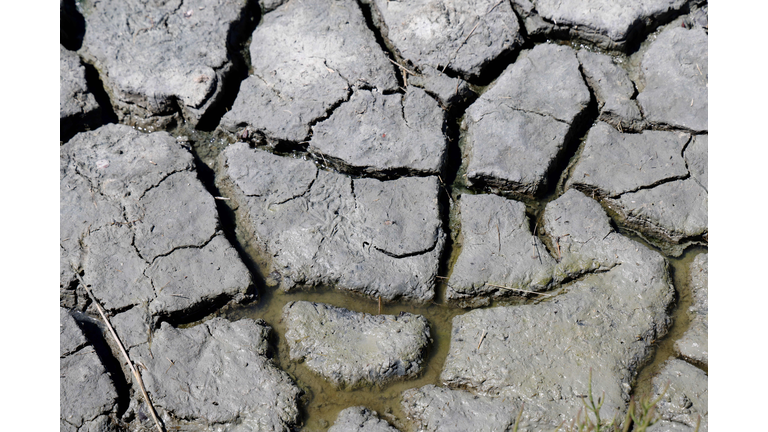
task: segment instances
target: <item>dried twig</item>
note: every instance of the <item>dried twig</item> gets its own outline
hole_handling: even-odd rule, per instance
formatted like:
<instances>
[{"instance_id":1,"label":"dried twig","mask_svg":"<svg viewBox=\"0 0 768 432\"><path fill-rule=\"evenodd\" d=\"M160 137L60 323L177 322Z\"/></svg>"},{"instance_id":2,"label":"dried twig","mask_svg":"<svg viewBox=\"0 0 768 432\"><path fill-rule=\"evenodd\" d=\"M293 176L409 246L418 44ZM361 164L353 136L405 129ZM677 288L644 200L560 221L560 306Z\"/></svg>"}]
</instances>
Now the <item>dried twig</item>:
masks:
<instances>
[{"instance_id":1,"label":"dried twig","mask_svg":"<svg viewBox=\"0 0 768 432\"><path fill-rule=\"evenodd\" d=\"M120 350L127 362L139 386L143 396L148 406L158 431L165 432L157 416L155 409L150 400L142 379L141 376L130 359L124 347L110 323L104 311L93 294L88 286L83 280L79 273L73 268L76 276L91 298Z\"/></svg>"},{"instance_id":2,"label":"dried twig","mask_svg":"<svg viewBox=\"0 0 768 432\"><path fill-rule=\"evenodd\" d=\"M388 58L388 59L391 63L407 72L411 75L416 76L421 76L421 75L412 71L408 69L404 66L391 59Z\"/></svg>"},{"instance_id":3,"label":"dried twig","mask_svg":"<svg viewBox=\"0 0 768 432\"><path fill-rule=\"evenodd\" d=\"M496 225L497 230L498 248L498 254L500 255L501 244L500 239L500 231L498 221Z\"/></svg>"},{"instance_id":4,"label":"dried twig","mask_svg":"<svg viewBox=\"0 0 768 432\"><path fill-rule=\"evenodd\" d=\"M170 363L171 364L165 372L166 374L170 369L170 368L174 366L175 364L175 362L171 360L171 359L166 356L166 358ZM145 368L146 370L146 367Z\"/></svg>"},{"instance_id":5,"label":"dried twig","mask_svg":"<svg viewBox=\"0 0 768 432\"><path fill-rule=\"evenodd\" d=\"M479 349L487 333L486 329L485 331L484 329L483 332L477 346L476 350L480 350Z\"/></svg>"},{"instance_id":6,"label":"dried twig","mask_svg":"<svg viewBox=\"0 0 768 432\"><path fill-rule=\"evenodd\" d=\"M492 284L490 283L485 283L485 285L504 289L512 291L517 291L532 294L550 297L551 295L549 294L532 291L525 290L517 288L512 288L504 286Z\"/></svg>"},{"instance_id":7,"label":"dried twig","mask_svg":"<svg viewBox=\"0 0 768 432\"><path fill-rule=\"evenodd\" d=\"M479 25L482 20L478 21L467 36L457 48L451 56L449 60L443 67L441 72L443 72L444 73L447 67L453 59L457 54L460 49L466 42L471 36Z\"/></svg>"},{"instance_id":8,"label":"dried twig","mask_svg":"<svg viewBox=\"0 0 768 432\"><path fill-rule=\"evenodd\" d=\"M533 241L535 248L536 253L538 258L540 262L540 264L543 264L536 240L537 240L536 234L537 236L538 220L535 225L534 233L533 234L534 236Z\"/></svg>"},{"instance_id":9,"label":"dried twig","mask_svg":"<svg viewBox=\"0 0 768 432\"><path fill-rule=\"evenodd\" d=\"M441 186L444 190L448 196L450 200L455 202L454 198L453 198L448 190L445 185L445 183L442 179L440 175L438 175L438 178Z\"/></svg>"},{"instance_id":10,"label":"dried twig","mask_svg":"<svg viewBox=\"0 0 768 432\"><path fill-rule=\"evenodd\" d=\"M500 0L486 11L486 12L475 25L459 46L457 48L443 67L441 72L444 73L447 67L453 60L461 48L467 41L472 35L481 22L485 19L485 17L499 5L505 0Z\"/></svg>"}]
</instances>

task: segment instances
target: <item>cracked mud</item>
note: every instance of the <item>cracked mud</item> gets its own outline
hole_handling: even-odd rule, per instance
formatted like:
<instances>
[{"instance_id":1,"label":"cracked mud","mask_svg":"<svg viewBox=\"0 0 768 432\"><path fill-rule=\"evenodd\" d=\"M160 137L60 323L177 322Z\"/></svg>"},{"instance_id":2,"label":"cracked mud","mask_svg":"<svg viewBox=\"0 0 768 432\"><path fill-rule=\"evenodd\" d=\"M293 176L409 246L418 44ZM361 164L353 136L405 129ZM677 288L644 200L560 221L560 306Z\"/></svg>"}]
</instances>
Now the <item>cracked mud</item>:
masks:
<instances>
[{"instance_id":1,"label":"cracked mud","mask_svg":"<svg viewBox=\"0 0 768 432\"><path fill-rule=\"evenodd\" d=\"M61 1L60 96L60 350L62 431L154 429L149 409L93 303L100 303L141 374L165 430L376 431L552 430L577 416L592 373L592 388L605 395L602 417L623 416L631 396L664 391L654 431L693 430L698 415L707 429L708 305L708 5L701 0L478 0L468 1L300 0L131 2Z\"/></svg>"}]
</instances>

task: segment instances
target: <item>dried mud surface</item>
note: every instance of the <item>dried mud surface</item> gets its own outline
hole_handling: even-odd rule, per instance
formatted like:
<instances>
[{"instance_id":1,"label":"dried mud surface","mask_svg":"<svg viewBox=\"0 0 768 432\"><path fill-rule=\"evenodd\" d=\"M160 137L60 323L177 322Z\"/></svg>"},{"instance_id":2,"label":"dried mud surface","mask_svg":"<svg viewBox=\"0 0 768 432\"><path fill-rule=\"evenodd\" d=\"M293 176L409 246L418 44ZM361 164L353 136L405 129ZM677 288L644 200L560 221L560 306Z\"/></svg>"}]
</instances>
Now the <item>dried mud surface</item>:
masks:
<instances>
[{"instance_id":1,"label":"dried mud surface","mask_svg":"<svg viewBox=\"0 0 768 432\"><path fill-rule=\"evenodd\" d=\"M708 65L708 3L700 0L584 0L420 1L411 7L384 0L307 0L120 2L62 1L60 187L61 431L154 429L151 413L94 303L101 304L143 378L164 430L246 431L376 431L551 430L576 418L591 377L595 394L605 393L604 417L624 414L631 396L661 393L665 381L673 382L658 408L662 419L652 430L692 430L698 414L707 429Z\"/></svg>"}]
</instances>

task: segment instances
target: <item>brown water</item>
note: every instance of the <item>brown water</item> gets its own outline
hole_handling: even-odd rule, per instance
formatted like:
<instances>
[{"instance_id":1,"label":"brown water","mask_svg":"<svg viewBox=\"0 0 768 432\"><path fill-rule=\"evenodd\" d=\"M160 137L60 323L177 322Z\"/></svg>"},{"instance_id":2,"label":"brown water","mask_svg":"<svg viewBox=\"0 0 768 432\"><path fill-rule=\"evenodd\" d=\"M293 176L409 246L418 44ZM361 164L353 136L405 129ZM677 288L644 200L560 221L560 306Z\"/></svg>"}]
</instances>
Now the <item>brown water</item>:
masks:
<instances>
[{"instance_id":1,"label":"brown water","mask_svg":"<svg viewBox=\"0 0 768 432\"><path fill-rule=\"evenodd\" d=\"M666 361L677 357L674 348L674 344L690 328L691 318L687 311L693 303L693 297L690 285L690 266L696 256L707 252L707 248L701 247L693 247L687 249L679 258L668 257L670 268L677 297L675 308L671 314L673 322L666 336L657 342L655 352L646 365L638 375L633 392L634 396L650 395L652 391L651 379L659 372Z\"/></svg>"},{"instance_id":2,"label":"brown water","mask_svg":"<svg viewBox=\"0 0 768 432\"><path fill-rule=\"evenodd\" d=\"M439 277L434 301L424 305L399 302L391 303L382 302L381 313L395 315L403 311L424 316L429 321L432 340L422 372L415 378L387 383L382 386L371 386L349 390L338 388L307 368L304 364L290 359L289 350L285 336L286 328L281 318L284 305L292 301L308 301L324 303L354 311L375 314L379 313L379 301L350 292L327 287L286 292L280 289L260 286L258 302L250 305L226 307L217 314L233 321L245 318L262 319L273 327L275 348L273 359L278 366L289 374L305 394L300 404L304 431L325 431L334 423L340 411L346 408L361 405L378 412L380 416L403 431L411 430L400 405L401 394L405 389L421 387L428 384L440 385L440 376L449 348L453 318L468 311L443 303L446 275ZM450 242L447 270L452 268L460 252L462 240L459 218L459 207L455 201L461 193L470 193L461 177L451 187L451 197L448 201ZM257 268L261 276L271 271L269 261L258 248L244 229L242 222L248 215L235 210L237 222L236 234L237 240L252 268ZM215 156L228 144L225 139L195 132L188 133L202 162L211 167L215 167ZM529 300L518 298L512 298L492 304L520 304ZM228 196L228 185L224 181L219 185L222 195ZM465 161L462 174L466 167Z\"/></svg>"},{"instance_id":3,"label":"brown water","mask_svg":"<svg viewBox=\"0 0 768 432\"><path fill-rule=\"evenodd\" d=\"M268 288L262 291L258 304L228 308L220 314L233 321L245 318L262 319L274 328L276 348L273 359L281 369L287 372L305 393L301 405L303 422L302 431L325 431L334 423L340 411L348 407L361 405L378 412L380 416L403 431L411 430L400 405L401 394L405 390L431 384L440 385L440 376L449 348L453 318L468 311L436 302L424 305L382 303L381 313L396 315L403 311L424 316L429 320L432 339L424 369L418 377L404 381L397 381L381 386L372 386L350 390L338 388L307 368L304 364L291 360L285 336L286 328L281 318L283 306L290 301L309 301L325 303L359 312L379 314L378 301L332 288L324 288L291 292ZM672 276L678 299L672 314L673 323L668 334L658 342L655 352L638 376L634 394L642 395L651 393L651 380L667 359L676 357L672 346L690 326L690 318L686 312L692 301L689 280L689 266L697 254L707 252L705 248L688 249L681 257L669 259ZM521 302L514 300L493 302L492 306ZM443 285L438 292L445 291Z\"/></svg>"},{"instance_id":4,"label":"brown water","mask_svg":"<svg viewBox=\"0 0 768 432\"><path fill-rule=\"evenodd\" d=\"M362 406L378 412L380 416L401 430L406 431L411 430L400 405L401 395L405 390L431 384L440 385L440 375L449 350L453 318L469 310L444 304L445 278L440 276L434 301L424 305L405 303L389 303L382 301L380 313L394 315L404 312L422 315L429 321L432 340L422 372L415 378L387 383L382 386L371 386L349 390L336 387L301 363L290 359L289 349L285 337L286 327L282 320L282 308L290 301L308 301L324 303L354 311L372 314L379 314L379 301L350 292L327 287L286 292L276 288L262 288L258 303L244 306L234 306L223 309L218 315L233 321L245 318L265 320L273 329L276 351L273 358L279 368L287 372L305 393L301 405L304 431L325 431L334 423L340 411L351 406ZM452 206L449 226L453 229L453 248L449 258L449 269L455 262L461 250L461 236L458 230L458 206ZM244 234L238 233L238 240L249 257L264 272L269 272L269 265ZM491 307L495 306L527 303L531 301L519 296L492 302Z\"/></svg>"},{"instance_id":5,"label":"brown water","mask_svg":"<svg viewBox=\"0 0 768 432\"><path fill-rule=\"evenodd\" d=\"M272 326L276 334L277 350L274 360L281 369L287 372L304 391L303 410L305 423L302 429L306 431L323 431L333 424L340 411L348 407L361 405L376 411L384 418L403 430L407 430L404 424L405 416L400 407L400 395L405 389L439 383L439 375L448 352L452 318L466 311L438 304L418 305L382 303L381 313L396 315L403 311L422 315L429 320L432 340L424 369L417 378L389 383L385 385L349 390L337 388L301 363L290 360L288 346L284 336L286 329L281 317L283 306L288 302L301 300L325 303L359 312L379 314L378 301L333 289L326 288L305 291L287 292L280 290L269 290L263 295L259 304L232 309L222 315L233 321L244 318L262 319Z\"/></svg>"}]
</instances>

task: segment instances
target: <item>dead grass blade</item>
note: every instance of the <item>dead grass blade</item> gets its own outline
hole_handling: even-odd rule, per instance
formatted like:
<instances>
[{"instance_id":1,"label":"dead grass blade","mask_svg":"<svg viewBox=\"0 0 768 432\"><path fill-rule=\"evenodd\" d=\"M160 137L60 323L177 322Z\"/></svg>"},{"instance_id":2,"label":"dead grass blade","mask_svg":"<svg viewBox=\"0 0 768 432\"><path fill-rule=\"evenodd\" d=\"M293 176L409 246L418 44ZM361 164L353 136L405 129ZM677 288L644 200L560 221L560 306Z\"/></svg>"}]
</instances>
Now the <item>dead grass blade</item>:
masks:
<instances>
[{"instance_id":1,"label":"dead grass blade","mask_svg":"<svg viewBox=\"0 0 768 432\"><path fill-rule=\"evenodd\" d=\"M143 396L148 406L158 431L161 432L165 432L158 418L154 407L151 402L141 377L127 353L122 343L110 323L103 309L87 285L77 271L73 268L76 276L96 306L98 311L129 366L139 386Z\"/></svg>"}]
</instances>

